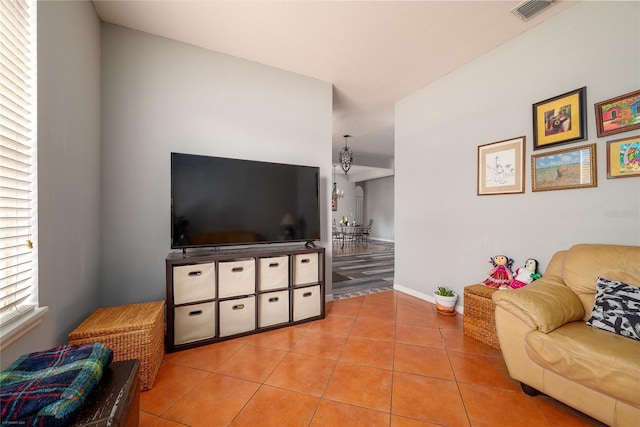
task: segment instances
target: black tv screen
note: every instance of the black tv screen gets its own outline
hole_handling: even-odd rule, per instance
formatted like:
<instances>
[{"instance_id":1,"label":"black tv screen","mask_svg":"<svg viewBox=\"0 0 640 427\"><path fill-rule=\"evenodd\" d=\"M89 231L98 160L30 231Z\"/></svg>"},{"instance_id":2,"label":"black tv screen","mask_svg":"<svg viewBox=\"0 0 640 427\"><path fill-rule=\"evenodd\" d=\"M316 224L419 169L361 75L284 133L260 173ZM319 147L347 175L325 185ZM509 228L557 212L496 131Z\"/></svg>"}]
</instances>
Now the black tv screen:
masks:
<instances>
[{"instance_id":1,"label":"black tv screen","mask_svg":"<svg viewBox=\"0 0 640 427\"><path fill-rule=\"evenodd\" d=\"M175 249L197 247L320 240L319 185L319 167L272 163L180 153L171 153L171 202L172 240L171 247Z\"/></svg>"}]
</instances>

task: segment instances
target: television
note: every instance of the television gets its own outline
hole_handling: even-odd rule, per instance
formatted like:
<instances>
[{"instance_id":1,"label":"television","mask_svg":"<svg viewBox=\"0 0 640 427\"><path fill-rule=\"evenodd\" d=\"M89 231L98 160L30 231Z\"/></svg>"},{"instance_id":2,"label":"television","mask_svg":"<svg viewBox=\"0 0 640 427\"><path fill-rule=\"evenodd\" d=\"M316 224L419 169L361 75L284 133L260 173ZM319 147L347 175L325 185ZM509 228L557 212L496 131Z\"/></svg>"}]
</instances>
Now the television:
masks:
<instances>
[{"instance_id":1,"label":"television","mask_svg":"<svg viewBox=\"0 0 640 427\"><path fill-rule=\"evenodd\" d=\"M312 242L320 239L319 178L319 167L246 160L171 152L171 248L176 249L287 242Z\"/></svg>"}]
</instances>

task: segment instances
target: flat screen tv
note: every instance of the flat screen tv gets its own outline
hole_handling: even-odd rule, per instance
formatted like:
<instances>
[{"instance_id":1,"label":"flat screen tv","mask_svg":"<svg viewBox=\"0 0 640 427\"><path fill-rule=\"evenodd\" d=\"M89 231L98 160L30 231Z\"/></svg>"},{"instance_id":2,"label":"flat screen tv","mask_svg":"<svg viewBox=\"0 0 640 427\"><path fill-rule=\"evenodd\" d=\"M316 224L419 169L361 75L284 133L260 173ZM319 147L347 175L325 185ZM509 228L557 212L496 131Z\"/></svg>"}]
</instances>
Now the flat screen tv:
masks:
<instances>
[{"instance_id":1,"label":"flat screen tv","mask_svg":"<svg viewBox=\"0 0 640 427\"><path fill-rule=\"evenodd\" d=\"M179 153L171 153L171 249L286 242L312 242L320 239L319 184L319 167L274 163Z\"/></svg>"}]
</instances>

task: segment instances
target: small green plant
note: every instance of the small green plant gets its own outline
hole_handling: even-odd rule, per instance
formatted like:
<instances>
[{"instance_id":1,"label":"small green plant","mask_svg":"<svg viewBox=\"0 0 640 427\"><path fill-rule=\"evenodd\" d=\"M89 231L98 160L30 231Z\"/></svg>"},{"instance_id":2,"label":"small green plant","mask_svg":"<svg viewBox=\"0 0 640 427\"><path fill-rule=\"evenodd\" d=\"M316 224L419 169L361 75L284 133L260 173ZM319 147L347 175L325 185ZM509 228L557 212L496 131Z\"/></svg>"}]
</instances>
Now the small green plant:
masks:
<instances>
[{"instance_id":1,"label":"small green plant","mask_svg":"<svg viewBox=\"0 0 640 427\"><path fill-rule=\"evenodd\" d=\"M455 296L454 292L446 287L438 287L436 292L434 293L441 296L451 297Z\"/></svg>"}]
</instances>

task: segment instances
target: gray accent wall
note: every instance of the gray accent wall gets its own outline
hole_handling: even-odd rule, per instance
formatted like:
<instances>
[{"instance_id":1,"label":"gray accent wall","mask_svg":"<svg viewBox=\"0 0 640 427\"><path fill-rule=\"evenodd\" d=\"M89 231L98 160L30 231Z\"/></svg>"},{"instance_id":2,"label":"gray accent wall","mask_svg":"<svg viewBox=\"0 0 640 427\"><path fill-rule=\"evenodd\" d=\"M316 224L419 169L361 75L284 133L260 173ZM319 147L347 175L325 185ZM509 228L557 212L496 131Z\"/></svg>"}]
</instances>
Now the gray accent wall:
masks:
<instances>
[{"instance_id":1,"label":"gray accent wall","mask_svg":"<svg viewBox=\"0 0 640 427\"><path fill-rule=\"evenodd\" d=\"M598 139L595 126L594 103L640 89L640 2L579 2L569 9L398 102L396 106L395 169L395 227L396 255L395 286L422 297L431 296L437 286L445 285L462 294L464 286L484 280L490 267L489 257L503 253L515 260L514 267L520 267L528 257L539 259L543 272L553 253L579 243L640 244L640 178L606 179L606 141L637 135L638 130ZM596 143L597 151L597 188L534 192L531 185L532 123L532 104L583 87L587 87L588 140L536 151L535 154ZM525 194L477 196L477 146L526 135Z\"/></svg>"},{"instance_id":2,"label":"gray accent wall","mask_svg":"<svg viewBox=\"0 0 640 427\"><path fill-rule=\"evenodd\" d=\"M109 24L102 23L102 226L101 303L108 306L166 299L165 261L170 249L170 152L178 152L321 167L322 245L327 248L327 272L331 266L330 221L332 97L331 84L167 39ZM255 206L255 215L260 215L260 206Z\"/></svg>"},{"instance_id":3,"label":"gray accent wall","mask_svg":"<svg viewBox=\"0 0 640 427\"><path fill-rule=\"evenodd\" d=\"M1 363L4 368L20 355L65 343L69 333L98 307L165 299L165 258L170 251L170 155L172 151L306 165L320 167L320 203L323 244L327 251L327 294L331 294L331 269L330 219L332 98L331 84L155 36L100 22L91 2L39 2L38 24L39 146L39 238L34 242L39 253L39 304L50 307L42 323L2 351Z\"/></svg>"},{"instance_id":4,"label":"gray accent wall","mask_svg":"<svg viewBox=\"0 0 640 427\"><path fill-rule=\"evenodd\" d=\"M49 308L41 324L2 351L1 363L3 368L22 354L49 348L65 343L68 333L99 306L100 221L101 217L100 192L100 78L101 74L100 51L100 23L91 2L39 1L38 7L38 237L34 242L39 258L38 272L39 304Z\"/></svg>"}]
</instances>

